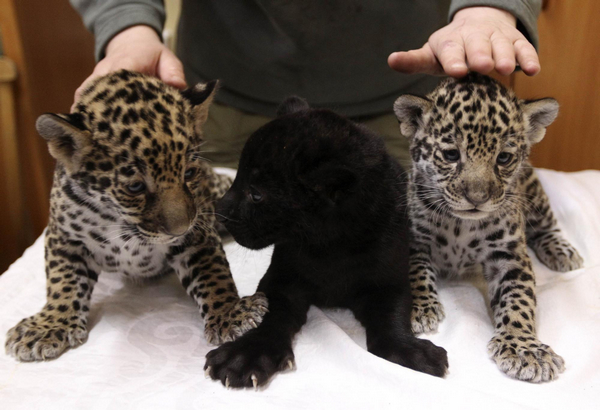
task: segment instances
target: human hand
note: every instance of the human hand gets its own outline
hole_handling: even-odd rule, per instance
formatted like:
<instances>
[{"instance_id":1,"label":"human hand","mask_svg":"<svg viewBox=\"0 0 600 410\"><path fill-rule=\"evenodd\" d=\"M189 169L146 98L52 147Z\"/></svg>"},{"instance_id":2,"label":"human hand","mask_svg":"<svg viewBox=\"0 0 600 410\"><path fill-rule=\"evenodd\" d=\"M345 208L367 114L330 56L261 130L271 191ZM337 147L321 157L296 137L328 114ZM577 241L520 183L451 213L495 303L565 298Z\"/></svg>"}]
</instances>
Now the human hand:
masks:
<instances>
[{"instance_id":1,"label":"human hand","mask_svg":"<svg viewBox=\"0 0 600 410\"><path fill-rule=\"evenodd\" d=\"M181 61L163 44L155 31L147 25L137 25L124 30L115 36L107 45L104 58L98 62L92 73L75 92L73 108L77 102L82 92L94 78L122 69L136 71L158 77L166 83L178 88L185 88L186 84Z\"/></svg>"},{"instance_id":2,"label":"human hand","mask_svg":"<svg viewBox=\"0 0 600 410\"><path fill-rule=\"evenodd\" d=\"M400 72L409 74L420 73L461 77L472 71L487 74L494 70L503 75L509 75L514 71L517 62L525 74L532 76L540 72L540 65L537 53L534 47L516 27L516 18L507 11L491 7L471 7L460 10L456 13L451 23L433 33L421 49L393 53L387 58L390 67Z\"/></svg>"}]
</instances>

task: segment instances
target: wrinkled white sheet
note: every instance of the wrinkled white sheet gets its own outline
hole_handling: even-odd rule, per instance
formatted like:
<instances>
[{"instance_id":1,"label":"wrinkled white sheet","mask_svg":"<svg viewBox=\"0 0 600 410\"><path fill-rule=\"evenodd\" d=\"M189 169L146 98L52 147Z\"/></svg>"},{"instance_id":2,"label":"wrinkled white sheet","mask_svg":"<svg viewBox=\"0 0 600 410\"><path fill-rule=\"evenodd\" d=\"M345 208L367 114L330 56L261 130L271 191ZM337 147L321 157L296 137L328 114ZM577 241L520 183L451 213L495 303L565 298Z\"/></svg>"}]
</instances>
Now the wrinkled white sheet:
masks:
<instances>
[{"instance_id":1,"label":"wrinkled white sheet","mask_svg":"<svg viewBox=\"0 0 600 410\"><path fill-rule=\"evenodd\" d=\"M364 331L349 311L311 308L307 323L295 340L297 370L276 375L268 387L259 392L227 390L218 382L205 379L203 372L204 356L212 347L203 339L200 315L175 278L168 277L139 288L107 274L101 275L93 296L90 336L88 342L55 360L41 363L20 363L0 352L0 409L60 408L105 409L272 409L404 409L408 404L427 408L483 408L589 409L598 407L600 393L600 171L588 171L571 174L541 170L539 174L561 225L585 259L585 268L564 274L549 271L533 257L538 285L538 331L540 339L564 357L567 368L557 381L538 385L513 380L505 376L487 356L486 345L493 332L484 284L480 281L440 283L440 297L445 306L447 317L436 334L425 336L449 351L450 373L444 380L405 369L366 352ZM43 243L40 237L0 278L0 338L3 344L6 331L22 318L36 313L45 302ZM251 294L269 263L270 250L253 253L231 242L226 248L240 294Z\"/></svg>"}]
</instances>

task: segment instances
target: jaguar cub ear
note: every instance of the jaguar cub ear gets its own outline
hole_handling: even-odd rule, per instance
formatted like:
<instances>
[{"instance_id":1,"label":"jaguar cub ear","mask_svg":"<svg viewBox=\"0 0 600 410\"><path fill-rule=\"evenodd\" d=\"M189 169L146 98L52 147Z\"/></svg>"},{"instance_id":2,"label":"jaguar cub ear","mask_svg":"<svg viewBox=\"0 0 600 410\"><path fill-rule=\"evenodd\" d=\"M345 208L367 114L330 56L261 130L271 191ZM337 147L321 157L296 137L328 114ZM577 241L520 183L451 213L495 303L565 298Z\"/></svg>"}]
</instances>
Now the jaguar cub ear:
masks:
<instances>
[{"instance_id":1,"label":"jaguar cub ear","mask_svg":"<svg viewBox=\"0 0 600 410\"><path fill-rule=\"evenodd\" d=\"M426 98L407 94L399 97L395 102L393 108L400 125L400 130L401 134L408 138L412 138L415 134L420 126L424 125L423 120L423 116L431 109L432 105L431 101Z\"/></svg>"},{"instance_id":2,"label":"jaguar cub ear","mask_svg":"<svg viewBox=\"0 0 600 410\"><path fill-rule=\"evenodd\" d=\"M204 84L200 83L193 87L181 91L182 96L189 101L192 106L192 116L197 133L200 134L201 126L207 121L209 108L218 89L219 84L219 80L213 80Z\"/></svg>"},{"instance_id":3,"label":"jaguar cub ear","mask_svg":"<svg viewBox=\"0 0 600 410\"><path fill-rule=\"evenodd\" d=\"M285 99L279 106L276 113L277 117L289 114L302 111L306 111L310 109L308 102L304 99L300 97L296 96L290 96Z\"/></svg>"},{"instance_id":4,"label":"jaguar cub ear","mask_svg":"<svg viewBox=\"0 0 600 410\"><path fill-rule=\"evenodd\" d=\"M545 98L543 99L528 101L524 101L523 108L524 117L527 121L528 125L527 130L527 137L532 145L541 141L545 135L546 129L555 119L557 117L559 109L559 104L554 98Z\"/></svg>"},{"instance_id":5,"label":"jaguar cub ear","mask_svg":"<svg viewBox=\"0 0 600 410\"><path fill-rule=\"evenodd\" d=\"M85 128L80 114L43 114L36 120L36 128L39 134L47 141L50 154L71 173L75 172L79 168L82 158L90 152L92 148L91 132Z\"/></svg>"},{"instance_id":6,"label":"jaguar cub ear","mask_svg":"<svg viewBox=\"0 0 600 410\"><path fill-rule=\"evenodd\" d=\"M348 168L340 165L330 164L326 164L318 167L308 172L301 180L309 189L317 193L321 194L333 205L340 202L344 198L358 185L359 177L355 172Z\"/></svg>"}]
</instances>

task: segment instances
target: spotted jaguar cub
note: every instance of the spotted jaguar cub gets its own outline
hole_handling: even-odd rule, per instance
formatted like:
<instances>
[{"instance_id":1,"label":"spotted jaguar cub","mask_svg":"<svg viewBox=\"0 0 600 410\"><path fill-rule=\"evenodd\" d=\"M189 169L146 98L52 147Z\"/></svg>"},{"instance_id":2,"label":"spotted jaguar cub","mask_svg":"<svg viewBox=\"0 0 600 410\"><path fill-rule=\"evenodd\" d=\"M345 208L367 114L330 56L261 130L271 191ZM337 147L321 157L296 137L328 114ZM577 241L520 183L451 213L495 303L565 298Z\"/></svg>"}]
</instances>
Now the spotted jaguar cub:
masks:
<instances>
[{"instance_id":1,"label":"spotted jaguar cub","mask_svg":"<svg viewBox=\"0 0 600 410\"><path fill-rule=\"evenodd\" d=\"M50 152L57 161L50 201L50 218L45 239L47 302L40 312L23 320L7 332L6 352L23 361L45 360L57 357L65 350L83 343L87 337L91 294L100 273L120 274L133 279L148 278L174 271L188 293L197 303L205 322L205 334L209 342L218 343L232 340L259 324L267 310L267 301L262 293L239 299L216 228L213 203L225 193L231 181L216 174L201 157L202 127L216 89L216 82L201 84L182 92L151 77L123 70L98 79L85 90L73 113L68 115L44 114L36 122L38 133L47 140Z\"/></svg>"},{"instance_id":2,"label":"spotted jaguar cub","mask_svg":"<svg viewBox=\"0 0 600 410\"><path fill-rule=\"evenodd\" d=\"M564 369L564 360L548 346L537 340L535 324L535 277L526 247L530 246L545 265L554 270L567 271L581 267L583 262L579 254L562 236L542 187L527 159L532 145L540 141L558 113L558 103L550 98L533 101L520 100L512 92L488 77L472 74L461 80L448 79L425 98L407 95L398 98L394 106L402 134L409 138L413 163L410 178L409 203L414 241L411 251L411 283L413 295L412 328L417 333L435 330L445 315L436 290L436 277L461 275L481 264L488 284L495 325L495 333L488 345L488 352L502 371L514 378L536 382L552 380Z\"/></svg>"}]
</instances>

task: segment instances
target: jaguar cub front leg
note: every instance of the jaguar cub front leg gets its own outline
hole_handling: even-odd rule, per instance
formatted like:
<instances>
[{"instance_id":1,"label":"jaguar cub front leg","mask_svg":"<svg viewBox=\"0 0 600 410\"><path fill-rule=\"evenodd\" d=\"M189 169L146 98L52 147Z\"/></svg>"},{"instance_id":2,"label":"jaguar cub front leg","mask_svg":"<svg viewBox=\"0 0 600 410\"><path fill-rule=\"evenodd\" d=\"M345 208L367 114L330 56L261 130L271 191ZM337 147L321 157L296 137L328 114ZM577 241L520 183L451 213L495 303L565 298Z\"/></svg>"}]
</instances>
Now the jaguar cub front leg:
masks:
<instances>
[{"instance_id":1,"label":"jaguar cub front leg","mask_svg":"<svg viewBox=\"0 0 600 410\"><path fill-rule=\"evenodd\" d=\"M498 248L490 252L484 267L489 286L491 305L494 314L495 328L494 336L488 344L488 352L501 370L511 377L522 380L534 382L540 382L553 380L565 369L564 360L552 350L549 346L542 343L537 339L535 327L535 314L536 298L534 293L535 281L533 272L524 241L520 241L513 251Z\"/></svg>"},{"instance_id":2,"label":"jaguar cub front leg","mask_svg":"<svg viewBox=\"0 0 600 410\"><path fill-rule=\"evenodd\" d=\"M88 252L80 242L72 242L60 237L59 233L51 233L50 227L45 239L47 287L47 302L40 312L28 318L24 319L8 331L5 346L7 353L22 361L36 361L56 358L70 347L78 346L86 341L88 333L87 322L92 291L98 277L98 273L90 269L86 260Z\"/></svg>"},{"instance_id":3,"label":"jaguar cub front leg","mask_svg":"<svg viewBox=\"0 0 600 410\"><path fill-rule=\"evenodd\" d=\"M412 306L411 323L413 332L417 334L434 331L438 328L440 322L444 319L445 315L443 307L438 298L436 283L436 274L430 256L425 247L421 247L416 244L410 250L410 265L409 278L411 286L412 300Z\"/></svg>"},{"instance_id":4,"label":"jaguar cub front leg","mask_svg":"<svg viewBox=\"0 0 600 410\"><path fill-rule=\"evenodd\" d=\"M534 171L530 168L521 181L525 197L531 205L527 214L526 234L528 244L535 252L539 260L554 271L565 272L581 268L583 264L583 259L575 248L564 238L555 218L546 194Z\"/></svg>"},{"instance_id":5,"label":"jaguar cub front leg","mask_svg":"<svg viewBox=\"0 0 600 410\"><path fill-rule=\"evenodd\" d=\"M257 327L262 321L263 316L268 310L268 302L264 294L259 292L251 296L240 298L233 280L220 238L214 229L210 229L203 238L194 239L194 245L184 249L180 246L172 247L170 258L177 274L187 292L197 303L205 322L205 337L209 343L218 344L234 340L249 330Z\"/></svg>"}]
</instances>

